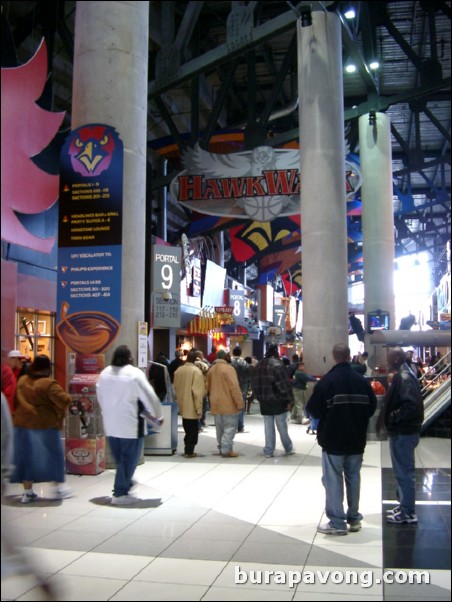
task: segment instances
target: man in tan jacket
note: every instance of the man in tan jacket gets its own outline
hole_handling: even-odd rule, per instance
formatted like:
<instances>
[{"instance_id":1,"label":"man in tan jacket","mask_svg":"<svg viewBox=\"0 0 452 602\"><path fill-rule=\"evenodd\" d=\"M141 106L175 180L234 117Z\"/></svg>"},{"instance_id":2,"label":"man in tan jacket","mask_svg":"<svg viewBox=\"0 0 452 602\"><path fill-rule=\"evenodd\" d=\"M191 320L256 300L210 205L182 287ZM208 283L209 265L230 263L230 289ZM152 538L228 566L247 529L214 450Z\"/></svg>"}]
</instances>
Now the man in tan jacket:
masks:
<instances>
[{"instance_id":1,"label":"man in tan jacket","mask_svg":"<svg viewBox=\"0 0 452 602\"><path fill-rule=\"evenodd\" d=\"M231 457L238 457L237 453L233 451L233 440L237 430L240 411L244 408L244 403L236 371L231 364L231 360L229 355L225 350L220 350L217 355L217 359L207 374L208 391L210 400L211 412L215 419L215 423L218 447L221 455L226 458Z\"/></svg>"},{"instance_id":2,"label":"man in tan jacket","mask_svg":"<svg viewBox=\"0 0 452 602\"><path fill-rule=\"evenodd\" d=\"M186 362L175 371L174 376L174 386L176 394L179 412L182 417L182 422L185 433L184 444L184 458L194 458L198 456L194 451L195 447L198 442L198 424L202 414L203 398L205 394L205 384L204 377L201 371L195 364L197 357L197 353L194 349L188 353Z\"/></svg>"}]
</instances>

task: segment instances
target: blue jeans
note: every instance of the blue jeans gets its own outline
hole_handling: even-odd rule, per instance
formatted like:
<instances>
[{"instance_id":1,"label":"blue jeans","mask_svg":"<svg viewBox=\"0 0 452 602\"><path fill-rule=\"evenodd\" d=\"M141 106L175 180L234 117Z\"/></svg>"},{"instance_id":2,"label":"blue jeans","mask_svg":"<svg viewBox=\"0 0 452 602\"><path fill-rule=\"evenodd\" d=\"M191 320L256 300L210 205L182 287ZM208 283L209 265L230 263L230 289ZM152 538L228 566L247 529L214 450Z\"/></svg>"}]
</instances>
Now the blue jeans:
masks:
<instances>
[{"instance_id":1,"label":"blue jeans","mask_svg":"<svg viewBox=\"0 0 452 602\"><path fill-rule=\"evenodd\" d=\"M244 402L244 406L243 410L240 411L238 421L238 428L237 426L238 431L243 431L244 429L244 421L246 409L247 397L247 392L243 393L242 391L242 397Z\"/></svg>"},{"instance_id":2,"label":"blue jeans","mask_svg":"<svg viewBox=\"0 0 452 602\"><path fill-rule=\"evenodd\" d=\"M331 526L338 529L346 529L348 522L360 521L364 517L359 512L360 484L360 471L363 459L363 454L343 455L333 455L323 451L322 454L322 467L323 473L322 480L325 490L326 496L325 513L329 520ZM345 514L343 505L344 497L344 479L345 483L347 504L347 511Z\"/></svg>"},{"instance_id":3,"label":"blue jeans","mask_svg":"<svg viewBox=\"0 0 452 602\"><path fill-rule=\"evenodd\" d=\"M288 433L288 412L284 412L277 415L264 415L265 442L264 455L273 455L276 444L276 440L275 423L278 430L282 445L287 453L293 450L293 444Z\"/></svg>"},{"instance_id":4,"label":"blue jeans","mask_svg":"<svg viewBox=\"0 0 452 602\"><path fill-rule=\"evenodd\" d=\"M113 437L109 436L107 439L112 453L116 463L116 474L114 484L113 495L116 497L127 495L132 485L132 478L139 461L144 440L144 438L128 439Z\"/></svg>"},{"instance_id":5,"label":"blue jeans","mask_svg":"<svg viewBox=\"0 0 452 602\"><path fill-rule=\"evenodd\" d=\"M218 448L221 454L227 454L233 450L233 440L237 430L239 414L225 415L216 414L215 417L215 424Z\"/></svg>"},{"instance_id":6,"label":"blue jeans","mask_svg":"<svg viewBox=\"0 0 452 602\"><path fill-rule=\"evenodd\" d=\"M399 434L393 435L389 434L389 443L392 466L397 483L397 495L401 508L402 514L411 514L415 513L415 492L416 488L415 473L415 449L419 443L420 437L419 433L411 434Z\"/></svg>"}]
</instances>

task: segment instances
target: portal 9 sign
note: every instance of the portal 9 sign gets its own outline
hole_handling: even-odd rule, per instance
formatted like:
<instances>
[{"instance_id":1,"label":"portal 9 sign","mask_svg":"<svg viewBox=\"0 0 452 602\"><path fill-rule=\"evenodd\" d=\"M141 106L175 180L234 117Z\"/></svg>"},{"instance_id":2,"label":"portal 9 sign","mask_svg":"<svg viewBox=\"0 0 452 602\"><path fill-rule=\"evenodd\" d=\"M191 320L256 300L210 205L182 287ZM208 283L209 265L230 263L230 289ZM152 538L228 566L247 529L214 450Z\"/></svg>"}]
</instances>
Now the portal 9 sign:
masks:
<instances>
[{"instance_id":1,"label":"portal 9 sign","mask_svg":"<svg viewBox=\"0 0 452 602\"><path fill-rule=\"evenodd\" d=\"M152 287L154 292L170 292L176 294L180 293L181 250L179 247L174 247L159 245L153 245L152 270Z\"/></svg>"},{"instance_id":2,"label":"portal 9 sign","mask_svg":"<svg viewBox=\"0 0 452 602\"><path fill-rule=\"evenodd\" d=\"M181 249L178 247L174 247L159 245L153 245L152 250L152 296L151 300L152 316L152 325L156 327L180 327L180 289ZM171 293L171 299L170 297L164 293Z\"/></svg>"}]
</instances>

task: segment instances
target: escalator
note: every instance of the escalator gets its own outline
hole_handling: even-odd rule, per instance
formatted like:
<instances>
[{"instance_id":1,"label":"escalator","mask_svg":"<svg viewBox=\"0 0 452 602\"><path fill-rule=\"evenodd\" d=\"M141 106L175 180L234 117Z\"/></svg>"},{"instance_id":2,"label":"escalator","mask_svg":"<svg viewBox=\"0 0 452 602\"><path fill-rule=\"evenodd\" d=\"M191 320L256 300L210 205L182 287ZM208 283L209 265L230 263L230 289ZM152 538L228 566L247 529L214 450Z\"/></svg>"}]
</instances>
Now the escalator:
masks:
<instances>
[{"instance_id":1,"label":"escalator","mask_svg":"<svg viewBox=\"0 0 452 602\"><path fill-rule=\"evenodd\" d=\"M424 401L424 420L422 428L423 433L432 426L435 421L451 406L451 354L450 352L440 360L432 369L433 378L426 380L422 390ZM450 437L450 418L448 419L448 427Z\"/></svg>"}]
</instances>

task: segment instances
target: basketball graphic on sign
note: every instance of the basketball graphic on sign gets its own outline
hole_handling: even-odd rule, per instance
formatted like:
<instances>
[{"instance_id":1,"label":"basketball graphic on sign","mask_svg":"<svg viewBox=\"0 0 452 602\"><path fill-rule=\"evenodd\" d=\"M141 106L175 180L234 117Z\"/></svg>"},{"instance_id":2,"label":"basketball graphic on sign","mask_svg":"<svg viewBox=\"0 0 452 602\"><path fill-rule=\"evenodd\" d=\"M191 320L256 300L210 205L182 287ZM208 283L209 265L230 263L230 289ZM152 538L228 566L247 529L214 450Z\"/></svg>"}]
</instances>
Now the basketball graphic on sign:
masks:
<instances>
[{"instance_id":1,"label":"basketball graphic on sign","mask_svg":"<svg viewBox=\"0 0 452 602\"><path fill-rule=\"evenodd\" d=\"M248 216L255 221L264 222L271 221L279 215L287 202L283 197L279 196L272 197L270 196L258 196L247 198L243 201L243 208Z\"/></svg>"}]
</instances>

